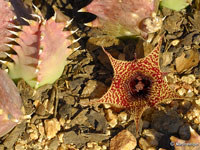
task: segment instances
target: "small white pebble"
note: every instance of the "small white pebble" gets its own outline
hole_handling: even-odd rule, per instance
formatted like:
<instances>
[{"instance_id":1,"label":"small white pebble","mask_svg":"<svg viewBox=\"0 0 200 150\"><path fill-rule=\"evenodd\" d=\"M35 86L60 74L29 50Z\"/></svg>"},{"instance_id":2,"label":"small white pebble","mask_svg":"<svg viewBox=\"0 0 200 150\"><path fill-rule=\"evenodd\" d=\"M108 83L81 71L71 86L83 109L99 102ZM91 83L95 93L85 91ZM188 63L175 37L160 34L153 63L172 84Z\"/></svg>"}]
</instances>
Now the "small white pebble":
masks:
<instances>
[{"instance_id":1,"label":"small white pebble","mask_svg":"<svg viewBox=\"0 0 200 150\"><path fill-rule=\"evenodd\" d=\"M183 88L182 88L177 91L181 97L182 96L186 93L186 90Z\"/></svg>"},{"instance_id":2,"label":"small white pebble","mask_svg":"<svg viewBox=\"0 0 200 150\"><path fill-rule=\"evenodd\" d=\"M107 149L106 145L103 145L102 148L103 150L107 150Z\"/></svg>"},{"instance_id":3,"label":"small white pebble","mask_svg":"<svg viewBox=\"0 0 200 150\"><path fill-rule=\"evenodd\" d=\"M194 93L189 89L186 94L186 97L193 97L194 95Z\"/></svg>"},{"instance_id":4,"label":"small white pebble","mask_svg":"<svg viewBox=\"0 0 200 150\"><path fill-rule=\"evenodd\" d=\"M118 116L119 122L123 123L127 121L127 113L125 112L121 112Z\"/></svg>"},{"instance_id":5,"label":"small white pebble","mask_svg":"<svg viewBox=\"0 0 200 150\"><path fill-rule=\"evenodd\" d=\"M177 46L180 41L181 40L175 39L177 40L174 40L170 43L174 46Z\"/></svg>"}]
</instances>

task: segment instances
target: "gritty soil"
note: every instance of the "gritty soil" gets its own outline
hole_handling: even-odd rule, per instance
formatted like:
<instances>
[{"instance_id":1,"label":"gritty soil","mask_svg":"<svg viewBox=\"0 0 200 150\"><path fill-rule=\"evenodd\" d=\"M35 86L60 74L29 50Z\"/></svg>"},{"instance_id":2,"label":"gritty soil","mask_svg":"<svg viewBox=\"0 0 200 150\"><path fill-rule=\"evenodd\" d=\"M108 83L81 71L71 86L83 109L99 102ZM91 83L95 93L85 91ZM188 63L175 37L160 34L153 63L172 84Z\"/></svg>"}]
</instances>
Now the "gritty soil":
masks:
<instances>
[{"instance_id":1,"label":"gritty soil","mask_svg":"<svg viewBox=\"0 0 200 150\"><path fill-rule=\"evenodd\" d=\"M115 58L123 60L133 60L136 53L137 59L145 56L155 47L157 39L164 33L164 38L161 50L160 61L161 71L170 73L165 77L170 86L178 93L186 99L179 100L171 100L160 104L155 108L151 108L145 111L142 117L140 130L140 134L137 138L137 145L135 149L140 150L144 150L148 149L155 150L161 148L172 150L175 148L170 145L170 136L175 136L185 140L190 139L189 125L200 134L200 121L199 117L200 113L200 67L199 63L200 53L200 13L197 7L193 5L181 11L177 12L164 8L158 12L159 15L165 17L161 31L151 35L150 42L145 42L140 39L120 39L109 37L104 35L101 30L84 26L84 22L90 21L96 17L86 13L79 13L76 11L87 4L79 0L70 1L66 0L23 0L26 7L32 10L32 4L36 5L41 11L45 18L50 18L54 13L52 6L55 5L64 13L67 18L74 18L72 25L68 28L71 30L80 29L72 38L82 37L78 42L71 46L76 47L81 46L81 48L73 53L68 59L69 63L66 66L62 76L52 85L47 85L40 88L34 94L34 90L26 84L23 80L19 81L17 85L22 97L26 114L32 116L18 125L9 133L0 139L0 150L8 149L23 150L37 150L41 149L58 150L75 150L96 149L100 150L109 149L111 139L121 131L126 128L136 137L134 120L129 119L130 115L123 110L119 112L106 105L101 105L98 107L80 105L80 102L92 100L100 98L107 90L111 84L113 75L113 70L107 57L102 50L101 45Z\"/></svg>"}]
</instances>

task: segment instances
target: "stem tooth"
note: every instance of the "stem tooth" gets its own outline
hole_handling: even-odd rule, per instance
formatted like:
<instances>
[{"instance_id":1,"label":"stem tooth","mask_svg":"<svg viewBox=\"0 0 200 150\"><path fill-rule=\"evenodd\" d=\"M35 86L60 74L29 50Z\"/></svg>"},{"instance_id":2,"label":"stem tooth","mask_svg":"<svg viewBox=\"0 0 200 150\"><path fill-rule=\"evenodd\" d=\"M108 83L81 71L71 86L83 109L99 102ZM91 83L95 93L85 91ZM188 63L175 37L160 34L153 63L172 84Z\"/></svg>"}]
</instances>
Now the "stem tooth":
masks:
<instances>
[{"instance_id":1,"label":"stem tooth","mask_svg":"<svg viewBox=\"0 0 200 150\"><path fill-rule=\"evenodd\" d=\"M11 28L15 28L21 30L22 29L21 26L19 26L12 24L7 25Z\"/></svg>"},{"instance_id":2,"label":"stem tooth","mask_svg":"<svg viewBox=\"0 0 200 150\"><path fill-rule=\"evenodd\" d=\"M21 17L23 20L29 24L31 24L31 20L29 20L23 17Z\"/></svg>"},{"instance_id":3,"label":"stem tooth","mask_svg":"<svg viewBox=\"0 0 200 150\"><path fill-rule=\"evenodd\" d=\"M39 85L39 81L37 81L35 87L35 89L37 89Z\"/></svg>"},{"instance_id":4,"label":"stem tooth","mask_svg":"<svg viewBox=\"0 0 200 150\"><path fill-rule=\"evenodd\" d=\"M81 46L77 47L73 49L74 51L78 50Z\"/></svg>"},{"instance_id":5,"label":"stem tooth","mask_svg":"<svg viewBox=\"0 0 200 150\"><path fill-rule=\"evenodd\" d=\"M54 16L52 18L55 22L57 14L55 10Z\"/></svg>"},{"instance_id":6,"label":"stem tooth","mask_svg":"<svg viewBox=\"0 0 200 150\"><path fill-rule=\"evenodd\" d=\"M79 38L72 41L72 43L75 43L81 39L81 37L79 37Z\"/></svg>"},{"instance_id":7,"label":"stem tooth","mask_svg":"<svg viewBox=\"0 0 200 150\"><path fill-rule=\"evenodd\" d=\"M88 11L84 8L82 8L77 11L78 12L86 12Z\"/></svg>"},{"instance_id":8,"label":"stem tooth","mask_svg":"<svg viewBox=\"0 0 200 150\"><path fill-rule=\"evenodd\" d=\"M18 33L14 31L8 30L10 33L15 35L18 36Z\"/></svg>"},{"instance_id":9,"label":"stem tooth","mask_svg":"<svg viewBox=\"0 0 200 150\"><path fill-rule=\"evenodd\" d=\"M12 55L6 52L5 53L6 55L11 58L12 56Z\"/></svg>"},{"instance_id":10,"label":"stem tooth","mask_svg":"<svg viewBox=\"0 0 200 150\"><path fill-rule=\"evenodd\" d=\"M7 37L8 40L16 42L16 39L14 38Z\"/></svg>"},{"instance_id":11,"label":"stem tooth","mask_svg":"<svg viewBox=\"0 0 200 150\"><path fill-rule=\"evenodd\" d=\"M36 7L38 6L36 6L32 3L33 8L34 6L35 11L38 15L42 16L41 11Z\"/></svg>"},{"instance_id":12,"label":"stem tooth","mask_svg":"<svg viewBox=\"0 0 200 150\"><path fill-rule=\"evenodd\" d=\"M77 29L69 32L72 34L76 33L76 32L80 29L77 28Z\"/></svg>"},{"instance_id":13,"label":"stem tooth","mask_svg":"<svg viewBox=\"0 0 200 150\"><path fill-rule=\"evenodd\" d=\"M7 44L6 42L5 46L7 46L11 48L12 48L13 45L11 44Z\"/></svg>"},{"instance_id":14,"label":"stem tooth","mask_svg":"<svg viewBox=\"0 0 200 150\"><path fill-rule=\"evenodd\" d=\"M39 54L40 55L41 55L43 51L42 47L41 49L40 47Z\"/></svg>"},{"instance_id":15,"label":"stem tooth","mask_svg":"<svg viewBox=\"0 0 200 150\"><path fill-rule=\"evenodd\" d=\"M38 19L40 24L42 21L42 17L36 14L32 14L30 15Z\"/></svg>"},{"instance_id":16,"label":"stem tooth","mask_svg":"<svg viewBox=\"0 0 200 150\"><path fill-rule=\"evenodd\" d=\"M35 71L36 75L39 71L39 70L38 67Z\"/></svg>"},{"instance_id":17,"label":"stem tooth","mask_svg":"<svg viewBox=\"0 0 200 150\"><path fill-rule=\"evenodd\" d=\"M66 28L71 24L74 19L72 18L71 20L67 21L67 23L65 27Z\"/></svg>"},{"instance_id":18,"label":"stem tooth","mask_svg":"<svg viewBox=\"0 0 200 150\"><path fill-rule=\"evenodd\" d=\"M88 23L84 23L84 25L89 27L93 27L92 23L90 22Z\"/></svg>"}]
</instances>

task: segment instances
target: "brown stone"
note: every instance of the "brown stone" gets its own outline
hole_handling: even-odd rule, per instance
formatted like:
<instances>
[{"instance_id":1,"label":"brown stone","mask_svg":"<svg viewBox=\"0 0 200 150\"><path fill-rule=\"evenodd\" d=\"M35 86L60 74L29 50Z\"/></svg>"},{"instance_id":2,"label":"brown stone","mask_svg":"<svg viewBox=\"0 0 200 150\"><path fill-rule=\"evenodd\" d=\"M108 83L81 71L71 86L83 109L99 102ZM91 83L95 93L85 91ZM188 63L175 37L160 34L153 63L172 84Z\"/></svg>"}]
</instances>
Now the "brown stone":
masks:
<instances>
[{"instance_id":1,"label":"brown stone","mask_svg":"<svg viewBox=\"0 0 200 150\"><path fill-rule=\"evenodd\" d=\"M124 130L122 131L115 136L115 137L111 139L110 146L110 150L132 150L136 147L137 143L136 139L128 130Z\"/></svg>"}]
</instances>

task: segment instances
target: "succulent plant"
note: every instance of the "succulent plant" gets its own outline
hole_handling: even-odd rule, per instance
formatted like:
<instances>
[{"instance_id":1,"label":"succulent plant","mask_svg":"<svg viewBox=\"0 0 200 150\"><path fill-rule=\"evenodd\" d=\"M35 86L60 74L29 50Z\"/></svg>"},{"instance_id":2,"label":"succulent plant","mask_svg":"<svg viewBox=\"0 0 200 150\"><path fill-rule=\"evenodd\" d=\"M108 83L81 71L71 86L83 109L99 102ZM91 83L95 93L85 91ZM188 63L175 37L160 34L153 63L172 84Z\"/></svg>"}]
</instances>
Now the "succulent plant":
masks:
<instances>
[{"instance_id":1,"label":"succulent plant","mask_svg":"<svg viewBox=\"0 0 200 150\"><path fill-rule=\"evenodd\" d=\"M1 70L0 71L0 98L1 96L0 103L0 138L11 130L23 119L22 106L22 101L19 93L15 85L11 79L9 77L5 71Z\"/></svg>"},{"instance_id":2,"label":"succulent plant","mask_svg":"<svg viewBox=\"0 0 200 150\"><path fill-rule=\"evenodd\" d=\"M162 19L156 16L156 12L158 7L159 1L160 0L93 0L89 5L79 10L79 12L88 12L96 15L98 17L92 21L92 22L85 24L89 26L102 28L108 35L115 36L115 37L126 36L138 35L144 37L142 38L146 38L148 33L155 32L161 28L162 24Z\"/></svg>"},{"instance_id":3,"label":"succulent plant","mask_svg":"<svg viewBox=\"0 0 200 150\"><path fill-rule=\"evenodd\" d=\"M161 39L158 44L155 48L149 55L144 58L138 59L131 61L125 61L117 60L110 55L109 53L104 50L108 57L114 70L114 75L111 86L105 94L100 99L88 102L90 104L95 105L99 104L104 103L110 104L118 108L122 108L127 110L132 116L135 122L136 126L136 133L138 133L139 127L139 121L144 111L148 108L153 107L167 99L180 98L180 96L175 93L168 85L166 81L163 78L163 74L160 69L159 62L159 58L160 48L162 41ZM83 102L82 105L89 105Z\"/></svg>"},{"instance_id":4,"label":"succulent plant","mask_svg":"<svg viewBox=\"0 0 200 150\"><path fill-rule=\"evenodd\" d=\"M173 10L179 11L184 8L188 6L188 5L192 3L192 0L162 0L160 4L162 5L160 6L166 7Z\"/></svg>"},{"instance_id":5,"label":"succulent plant","mask_svg":"<svg viewBox=\"0 0 200 150\"><path fill-rule=\"evenodd\" d=\"M0 0L0 15L1 13L0 22L0 51L5 51L7 47L5 45L6 42L9 42L9 39L8 38L11 34L8 29L13 25L14 14L12 10L11 4L9 2L2 0Z\"/></svg>"},{"instance_id":6,"label":"succulent plant","mask_svg":"<svg viewBox=\"0 0 200 150\"><path fill-rule=\"evenodd\" d=\"M7 54L14 62L9 62L1 61L8 66L9 71L9 75L13 80L17 80L21 78L25 80L31 87L37 88L43 85L47 84L51 84L60 77L62 73L67 62L67 57L76 49L68 48L72 44L78 40L70 40L69 37L76 31L68 31L64 29L69 25L71 21L65 22L56 22L56 14L48 20L45 20L42 16L39 10L40 9L36 9L37 14L33 14L32 16L36 17L38 21L30 20L26 20L30 25L16 26L15 25L16 31L9 31L16 37L8 38L14 42L7 44L5 44L16 52L16 54Z\"/></svg>"}]
</instances>

